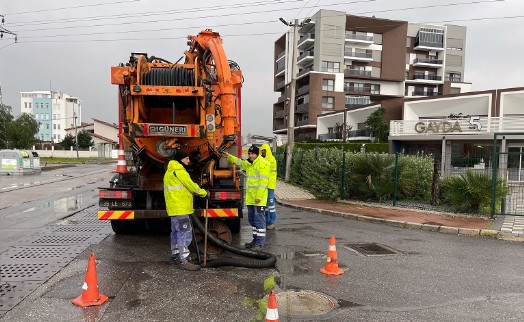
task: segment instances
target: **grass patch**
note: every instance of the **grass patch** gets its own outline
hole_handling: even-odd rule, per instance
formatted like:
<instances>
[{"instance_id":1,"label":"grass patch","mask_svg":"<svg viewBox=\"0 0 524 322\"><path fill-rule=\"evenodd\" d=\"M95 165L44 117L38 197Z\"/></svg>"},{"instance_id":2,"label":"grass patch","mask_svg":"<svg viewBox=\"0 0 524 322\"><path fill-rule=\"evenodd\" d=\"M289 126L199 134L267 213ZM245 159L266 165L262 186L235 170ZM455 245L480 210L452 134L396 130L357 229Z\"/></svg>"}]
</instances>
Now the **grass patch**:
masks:
<instances>
[{"instance_id":1,"label":"grass patch","mask_svg":"<svg viewBox=\"0 0 524 322\"><path fill-rule=\"evenodd\" d=\"M98 158L69 158L45 157L41 157L40 159L40 163L42 164L46 163L67 164L80 164L93 162L97 162L102 161Z\"/></svg>"}]
</instances>

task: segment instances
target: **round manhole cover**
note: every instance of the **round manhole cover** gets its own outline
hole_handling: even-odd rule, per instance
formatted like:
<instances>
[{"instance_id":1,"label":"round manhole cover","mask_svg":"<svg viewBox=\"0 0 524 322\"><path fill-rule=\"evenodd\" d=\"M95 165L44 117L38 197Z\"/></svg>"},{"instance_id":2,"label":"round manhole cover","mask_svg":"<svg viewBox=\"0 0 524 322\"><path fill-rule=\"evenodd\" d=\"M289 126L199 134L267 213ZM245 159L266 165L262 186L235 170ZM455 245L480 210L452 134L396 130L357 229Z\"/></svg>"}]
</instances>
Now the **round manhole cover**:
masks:
<instances>
[{"instance_id":1,"label":"round manhole cover","mask_svg":"<svg viewBox=\"0 0 524 322\"><path fill-rule=\"evenodd\" d=\"M300 291L284 291L277 294L276 295L279 315L300 317L317 316L330 312L335 306L336 300L324 294L313 291L302 290Z\"/></svg>"}]
</instances>

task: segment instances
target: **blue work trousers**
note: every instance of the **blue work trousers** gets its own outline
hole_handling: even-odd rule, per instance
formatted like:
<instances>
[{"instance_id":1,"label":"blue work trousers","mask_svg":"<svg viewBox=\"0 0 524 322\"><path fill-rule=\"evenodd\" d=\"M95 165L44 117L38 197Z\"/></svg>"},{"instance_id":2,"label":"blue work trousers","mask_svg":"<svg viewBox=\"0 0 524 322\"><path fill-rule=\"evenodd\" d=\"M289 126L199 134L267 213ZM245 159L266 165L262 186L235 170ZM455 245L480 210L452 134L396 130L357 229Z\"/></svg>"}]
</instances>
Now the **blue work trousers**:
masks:
<instances>
[{"instance_id":1,"label":"blue work trousers","mask_svg":"<svg viewBox=\"0 0 524 322\"><path fill-rule=\"evenodd\" d=\"M273 189L268 189L268 196L267 205L265 211L266 225L275 224L276 219L276 215L275 196L274 198L275 190Z\"/></svg>"},{"instance_id":2,"label":"blue work trousers","mask_svg":"<svg viewBox=\"0 0 524 322\"><path fill-rule=\"evenodd\" d=\"M264 246L265 242L266 234L266 225L264 209L265 207L250 205L247 206L248 214L248 221L252 227L253 233L253 239L256 245Z\"/></svg>"},{"instance_id":3,"label":"blue work trousers","mask_svg":"<svg viewBox=\"0 0 524 322\"><path fill-rule=\"evenodd\" d=\"M183 262L187 262L190 252L188 248L191 243L192 239L192 227L190 215L180 215L176 216L172 216L171 219L171 257L174 259L179 258Z\"/></svg>"}]
</instances>

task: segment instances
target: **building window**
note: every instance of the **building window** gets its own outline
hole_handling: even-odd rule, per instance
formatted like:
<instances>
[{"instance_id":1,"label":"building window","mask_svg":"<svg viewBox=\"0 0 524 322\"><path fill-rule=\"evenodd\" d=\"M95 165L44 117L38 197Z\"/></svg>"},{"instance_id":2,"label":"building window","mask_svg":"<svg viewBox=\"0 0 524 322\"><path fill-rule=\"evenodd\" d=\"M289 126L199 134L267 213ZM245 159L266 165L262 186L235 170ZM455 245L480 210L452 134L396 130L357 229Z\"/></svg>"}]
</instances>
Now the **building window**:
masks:
<instances>
[{"instance_id":1,"label":"building window","mask_svg":"<svg viewBox=\"0 0 524 322\"><path fill-rule=\"evenodd\" d=\"M58 140L61 140L61 135L59 133L57 136Z\"/></svg>"},{"instance_id":2,"label":"building window","mask_svg":"<svg viewBox=\"0 0 524 322\"><path fill-rule=\"evenodd\" d=\"M48 120L49 118L49 113L45 113L45 119Z\"/></svg>"},{"instance_id":3,"label":"building window","mask_svg":"<svg viewBox=\"0 0 524 322\"><path fill-rule=\"evenodd\" d=\"M339 62L335 62L323 61L321 63L321 71L326 72L336 72L336 73L340 72L340 64Z\"/></svg>"},{"instance_id":4,"label":"building window","mask_svg":"<svg viewBox=\"0 0 524 322\"><path fill-rule=\"evenodd\" d=\"M380 85L378 84L373 84L369 85L371 86L371 94L380 94Z\"/></svg>"},{"instance_id":5,"label":"building window","mask_svg":"<svg viewBox=\"0 0 524 322\"><path fill-rule=\"evenodd\" d=\"M49 127L50 129L48 122L46 125L46 129L49 130Z\"/></svg>"},{"instance_id":6,"label":"building window","mask_svg":"<svg viewBox=\"0 0 524 322\"><path fill-rule=\"evenodd\" d=\"M53 140L56 140L56 134L53 134Z\"/></svg>"},{"instance_id":7,"label":"building window","mask_svg":"<svg viewBox=\"0 0 524 322\"><path fill-rule=\"evenodd\" d=\"M60 124L57 124L57 129L60 130Z\"/></svg>"},{"instance_id":8,"label":"building window","mask_svg":"<svg viewBox=\"0 0 524 322\"><path fill-rule=\"evenodd\" d=\"M333 109L334 107L334 97L330 96L325 96L323 97L322 98L322 109Z\"/></svg>"},{"instance_id":9,"label":"building window","mask_svg":"<svg viewBox=\"0 0 524 322\"><path fill-rule=\"evenodd\" d=\"M27 108L27 102L24 102L24 107Z\"/></svg>"},{"instance_id":10,"label":"building window","mask_svg":"<svg viewBox=\"0 0 524 322\"><path fill-rule=\"evenodd\" d=\"M32 108L32 104L33 103L29 102L29 108Z\"/></svg>"},{"instance_id":11,"label":"building window","mask_svg":"<svg viewBox=\"0 0 524 322\"><path fill-rule=\"evenodd\" d=\"M329 91L334 91L334 80L332 79L323 79L323 83L322 90Z\"/></svg>"},{"instance_id":12,"label":"building window","mask_svg":"<svg viewBox=\"0 0 524 322\"><path fill-rule=\"evenodd\" d=\"M53 129L56 130L56 124L53 124Z\"/></svg>"},{"instance_id":13,"label":"building window","mask_svg":"<svg viewBox=\"0 0 524 322\"><path fill-rule=\"evenodd\" d=\"M461 74L456 72L448 72L450 73L446 73L446 80L453 82L461 82Z\"/></svg>"},{"instance_id":14,"label":"building window","mask_svg":"<svg viewBox=\"0 0 524 322\"><path fill-rule=\"evenodd\" d=\"M53 118L51 119L56 120L56 114L53 114Z\"/></svg>"}]
</instances>

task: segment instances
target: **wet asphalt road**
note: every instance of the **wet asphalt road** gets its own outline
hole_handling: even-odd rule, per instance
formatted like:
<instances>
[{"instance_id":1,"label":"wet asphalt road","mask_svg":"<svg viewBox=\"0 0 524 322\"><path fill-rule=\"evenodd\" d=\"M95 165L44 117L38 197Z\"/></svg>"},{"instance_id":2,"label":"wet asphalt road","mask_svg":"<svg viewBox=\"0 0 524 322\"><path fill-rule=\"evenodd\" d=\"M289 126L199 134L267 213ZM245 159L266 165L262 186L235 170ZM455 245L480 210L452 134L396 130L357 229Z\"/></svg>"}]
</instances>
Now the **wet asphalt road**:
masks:
<instances>
[{"instance_id":1,"label":"wet asphalt road","mask_svg":"<svg viewBox=\"0 0 524 322\"><path fill-rule=\"evenodd\" d=\"M264 283L271 285L272 279L277 293L304 290L316 291L334 300L335 308L327 313L316 316L285 316L286 307L279 307L280 321L521 321L524 314L524 244L478 237L458 236L398 228L278 207L277 230L267 232L267 251L277 254L277 268L253 269L227 267L188 272L175 269L169 264L169 235L118 236L109 232L108 223L90 222L89 218L96 216L96 187L103 185L113 167L87 165L73 173L89 175L53 183L21 189L8 193L0 192L0 255L34 235L61 227L100 228L97 238L85 242L81 251L57 272L39 286L20 303L8 311L0 311L1 321L264 321L264 312L259 312L257 302L265 296ZM80 294L90 251L97 257L97 273L100 292L111 298L104 305L83 309L72 305L71 300ZM330 234L336 237L339 264L346 272L338 277L325 276L318 271L325 265ZM363 256L349 246L361 243L377 243L396 251L393 255ZM250 240L251 230L244 219L241 234L233 239L233 244L238 245ZM75 196L81 196L80 204L69 201L70 206L45 206ZM53 176L59 177L71 170L53 170ZM2 188L6 183L0 178Z\"/></svg>"}]
</instances>

